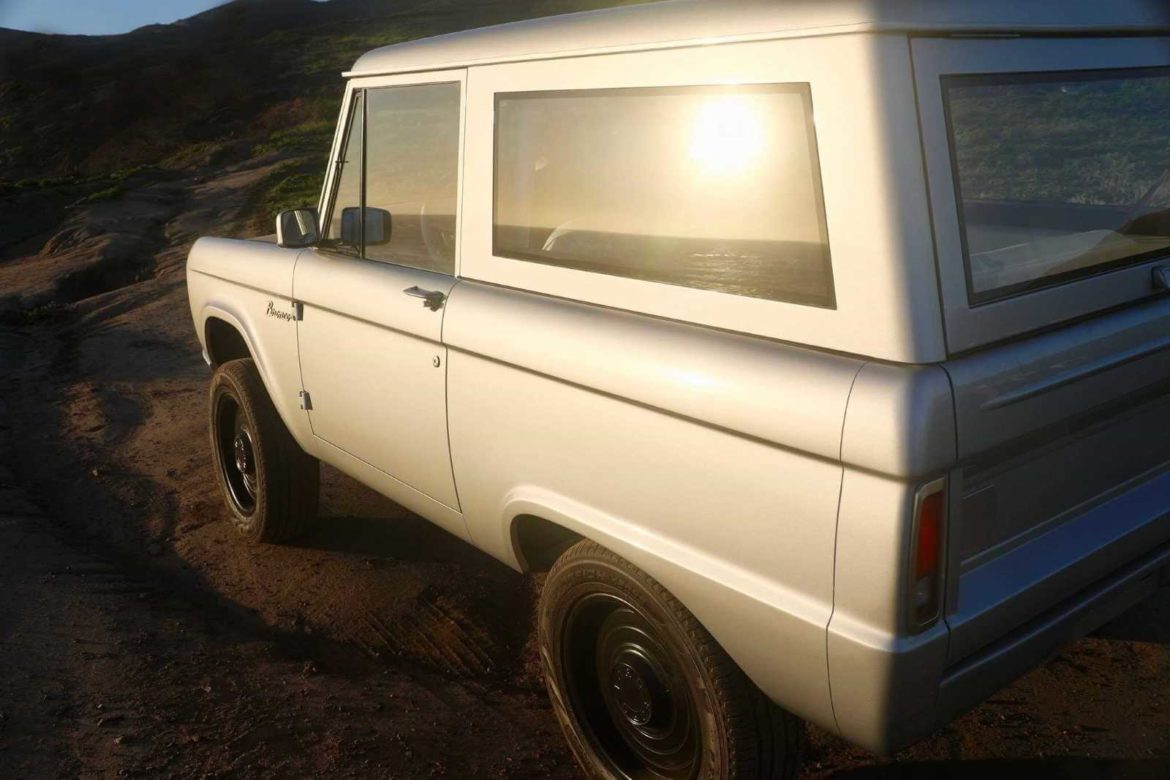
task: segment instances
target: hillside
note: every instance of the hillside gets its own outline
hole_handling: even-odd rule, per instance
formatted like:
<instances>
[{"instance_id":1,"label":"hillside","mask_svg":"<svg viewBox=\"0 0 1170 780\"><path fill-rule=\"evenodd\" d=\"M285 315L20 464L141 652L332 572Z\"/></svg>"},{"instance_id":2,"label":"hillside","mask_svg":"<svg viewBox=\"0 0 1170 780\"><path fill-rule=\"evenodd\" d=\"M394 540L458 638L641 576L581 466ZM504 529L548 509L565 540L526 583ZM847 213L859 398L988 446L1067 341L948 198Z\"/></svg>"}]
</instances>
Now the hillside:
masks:
<instances>
[{"instance_id":1,"label":"hillside","mask_svg":"<svg viewBox=\"0 0 1170 780\"><path fill-rule=\"evenodd\" d=\"M113 199L144 183L181 180L265 157L282 163L271 177L257 186L255 224L266 223L276 207L311 200L319 185L343 85L340 75L363 51L399 41L523 18L618 4L622 0L487 0L475 3L425 0L239 0L175 24L148 26L125 35L97 37L47 35L0 30L0 260L38 250L70 206Z\"/></svg>"}]
</instances>

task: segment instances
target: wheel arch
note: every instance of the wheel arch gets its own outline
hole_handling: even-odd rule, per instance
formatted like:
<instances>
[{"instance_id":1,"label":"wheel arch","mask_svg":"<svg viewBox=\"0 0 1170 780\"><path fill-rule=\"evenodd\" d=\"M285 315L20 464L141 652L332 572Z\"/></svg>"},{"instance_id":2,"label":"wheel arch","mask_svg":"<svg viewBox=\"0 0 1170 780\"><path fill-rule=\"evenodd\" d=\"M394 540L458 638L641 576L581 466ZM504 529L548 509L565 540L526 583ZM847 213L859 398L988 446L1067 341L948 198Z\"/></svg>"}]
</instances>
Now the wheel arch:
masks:
<instances>
[{"instance_id":1,"label":"wheel arch","mask_svg":"<svg viewBox=\"0 0 1170 780\"><path fill-rule=\"evenodd\" d=\"M661 535L631 521L540 487L524 486L512 490L503 501L504 536L501 558L521 571L541 571L557 547L587 538L631 562L658 582L694 614L696 618L768 698L797 715L837 734L830 701L826 643L827 605L811 604L802 596L743 572L728 561L716 559L703 551ZM787 652L781 662L773 643L785 644Z\"/></svg>"},{"instance_id":2,"label":"wheel arch","mask_svg":"<svg viewBox=\"0 0 1170 780\"><path fill-rule=\"evenodd\" d=\"M311 453L312 441L311 432L303 412L299 414L296 405L297 391L301 389L295 337L289 344L273 343L275 333L253 333L256 324L246 317L237 317L229 308L209 302L199 309L197 332L202 335L205 355L208 363L213 369L231 360L244 358L252 360L263 384L279 415L300 446ZM289 364L287 369L280 370L281 362ZM269 343L264 346L262 337L268 338Z\"/></svg>"},{"instance_id":3,"label":"wheel arch","mask_svg":"<svg viewBox=\"0 0 1170 780\"><path fill-rule=\"evenodd\" d=\"M538 514L522 514L513 518L511 524L512 549L519 567L526 572L547 572L564 551L577 542L585 538L582 534Z\"/></svg>"},{"instance_id":4,"label":"wheel arch","mask_svg":"<svg viewBox=\"0 0 1170 780\"><path fill-rule=\"evenodd\" d=\"M242 328L227 319L228 315L216 311L206 316L204 326L204 343L208 360L212 368L234 359L249 358L255 360L255 354L244 334Z\"/></svg>"}]
</instances>

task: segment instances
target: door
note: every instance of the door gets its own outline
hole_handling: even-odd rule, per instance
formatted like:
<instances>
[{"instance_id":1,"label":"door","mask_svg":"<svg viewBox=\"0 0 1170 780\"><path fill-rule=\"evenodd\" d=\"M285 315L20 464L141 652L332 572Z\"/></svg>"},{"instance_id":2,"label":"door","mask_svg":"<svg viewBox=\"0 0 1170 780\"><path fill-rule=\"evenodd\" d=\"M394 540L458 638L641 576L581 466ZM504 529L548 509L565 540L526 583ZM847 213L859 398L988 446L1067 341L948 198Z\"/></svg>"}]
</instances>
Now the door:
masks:
<instances>
[{"instance_id":1,"label":"door","mask_svg":"<svg viewBox=\"0 0 1170 780\"><path fill-rule=\"evenodd\" d=\"M446 298L455 283L456 223L460 164L462 72L423 83L397 83L387 78L351 87L347 130L338 145L334 179L325 198L322 245L299 258L294 277L294 297L300 305L299 350L309 418L315 436L391 477L403 486L457 511L459 507L451 466L446 417L446 352L440 340Z\"/></svg>"}]
</instances>

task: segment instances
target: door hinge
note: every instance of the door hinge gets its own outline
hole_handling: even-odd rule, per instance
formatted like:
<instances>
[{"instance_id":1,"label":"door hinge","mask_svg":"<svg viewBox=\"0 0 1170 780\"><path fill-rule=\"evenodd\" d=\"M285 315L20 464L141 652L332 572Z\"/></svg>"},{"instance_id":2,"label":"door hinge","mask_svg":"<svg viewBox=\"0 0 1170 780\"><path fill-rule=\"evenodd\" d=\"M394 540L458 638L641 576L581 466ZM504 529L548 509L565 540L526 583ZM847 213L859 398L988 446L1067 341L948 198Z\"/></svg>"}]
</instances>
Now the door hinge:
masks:
<instances>
[{"instance_id":1,"label":"door hinge","mask_svg":"<svg viewBox=\"0 0 1170 780\"><path fill-rule=\"evenodd\" d=\"M311 411L313 407L312 406L311 397L308 391L303 390L299 392L300 402L300 409L307 411Z\"/></svg>"},{"instance_id":2,"label":"door hinge","mask_svg":"<svg viewBox=\"0 0 1170 780\"><path fill-rule=\"evenodd\" d=\"M291 302L295 322L304 320L304 307L303 303L296 301Z\"/></svg>"}]
</instances>

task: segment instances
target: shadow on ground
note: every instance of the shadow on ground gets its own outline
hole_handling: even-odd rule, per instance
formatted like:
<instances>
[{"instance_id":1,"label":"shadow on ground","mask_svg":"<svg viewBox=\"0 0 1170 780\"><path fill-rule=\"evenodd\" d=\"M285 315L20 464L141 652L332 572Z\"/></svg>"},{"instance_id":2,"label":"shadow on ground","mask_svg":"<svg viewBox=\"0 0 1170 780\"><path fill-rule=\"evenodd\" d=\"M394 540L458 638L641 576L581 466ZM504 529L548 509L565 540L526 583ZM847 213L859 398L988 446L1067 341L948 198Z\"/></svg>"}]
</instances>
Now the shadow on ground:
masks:
<instances>
[{"instance_id":1,"label":"shadow on ground","mask_svg":"<svg viewBox=\"0 0 1170 780\"><path fill-rule=\"evenodd\" d=\"M1130 760L1102 760L1075 758L1056 758L1052 759L986 760L965 762L935 761L890 764L857 768L831 774L832 780L1038 780L1042 778L1065 780L1163 780L1170 777L1170 759Z\"/></svg>"}]
</instances>

